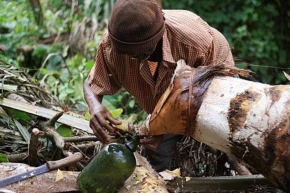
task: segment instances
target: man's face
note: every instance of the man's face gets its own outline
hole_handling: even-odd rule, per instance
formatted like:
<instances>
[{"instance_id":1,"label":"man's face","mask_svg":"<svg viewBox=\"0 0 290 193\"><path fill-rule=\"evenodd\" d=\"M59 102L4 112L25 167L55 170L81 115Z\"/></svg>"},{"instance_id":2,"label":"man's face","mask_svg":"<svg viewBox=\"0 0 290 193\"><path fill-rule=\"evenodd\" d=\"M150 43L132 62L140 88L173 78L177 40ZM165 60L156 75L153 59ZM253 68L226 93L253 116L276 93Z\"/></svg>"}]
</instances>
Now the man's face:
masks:
<instances>
[{"instance_id":1,"label":"man's face","mask_svg":"<svg viewBox=\"0 0 290 193\"><path fill-rule=\"evenodd\" d=\"M154 52L157 44L155 46L144 53L142 54L136 55L132 55L130 56L134 59L144 60L148 60L153 52Z\"/></svg>"},{"instance_id":2,"label":"man's face","mask_svg":"<svg viewBox=\"0 0 290 193\"><path fill-rule=\"evenodd\" d=\"M152 53L148 54L146 54L136 55L132 56L132 59L146 60L148 60L150 57Z\"/></svg>"}]
</instances>

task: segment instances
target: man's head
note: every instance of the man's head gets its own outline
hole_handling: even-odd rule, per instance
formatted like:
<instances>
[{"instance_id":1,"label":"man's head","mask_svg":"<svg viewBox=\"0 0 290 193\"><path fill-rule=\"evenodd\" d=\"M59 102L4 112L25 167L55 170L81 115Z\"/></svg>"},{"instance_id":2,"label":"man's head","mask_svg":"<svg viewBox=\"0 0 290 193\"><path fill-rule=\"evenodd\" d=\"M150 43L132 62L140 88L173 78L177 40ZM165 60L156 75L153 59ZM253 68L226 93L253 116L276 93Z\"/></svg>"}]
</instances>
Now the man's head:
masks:
<instances>
[{"instance_id":1,"label":"man's head","mask_svg":"<svg viewBox=\"0 0 290 193\"><path fill-rule=\"evenodd\" d=\"M164 21L163 14L160 7L158 5L154 0L117 0L117 1L112 11L111 17L108 26L109 36L114 50L118 52L127 54L134 57L140 58L139 56L145 57L153 52L158 42L162 37L164 33Z\"/></svg>"}]
</instances>

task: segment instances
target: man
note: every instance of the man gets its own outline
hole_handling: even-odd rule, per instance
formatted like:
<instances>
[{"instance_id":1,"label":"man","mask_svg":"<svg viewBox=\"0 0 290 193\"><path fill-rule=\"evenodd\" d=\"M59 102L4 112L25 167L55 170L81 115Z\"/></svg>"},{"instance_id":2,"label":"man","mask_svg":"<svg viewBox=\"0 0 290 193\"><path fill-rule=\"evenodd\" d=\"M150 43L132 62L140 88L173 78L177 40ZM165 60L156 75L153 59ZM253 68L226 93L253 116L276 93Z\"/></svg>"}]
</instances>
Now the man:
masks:
<instances>
[{"instance_id":1,"label":"man","mask_svg":"<svg viewBox=\"0 0 290 193\"><path fill-rule=\"evenodd\" d=\"M103 35L102 40L98 48L95 65L89 74L88 78L84 84L84 92L86 101L89 107L91 116L90 125L95 135L104 143L108 143L111 141L106 131L115 131L111 125L118 125L122 123L114 118L101 103L103 95L111 95L115 93L122 87L132 94L140 105L148 114L152 112L157 102L168 86L176 66L176 62L180 59L184 59L189 66L196 67L202 65L208 65L223 64L227 66L234 66L234 61L228 43L222 34L215 29L211 27L197 15L188 11L182 10L162 10L155 2L155 0L118 0L115 5L112 11L108 26L108 30ZM170 169L171 161L171 155L174 149L176 142L180 140L180 136L166 135L162 136L163 141L156 151L149 148L145 148L145 153L153 167L157 171L161 171L166 169ZM150 138L140 141L148 147L156 138Z\"/></svg>"}]
</instances>

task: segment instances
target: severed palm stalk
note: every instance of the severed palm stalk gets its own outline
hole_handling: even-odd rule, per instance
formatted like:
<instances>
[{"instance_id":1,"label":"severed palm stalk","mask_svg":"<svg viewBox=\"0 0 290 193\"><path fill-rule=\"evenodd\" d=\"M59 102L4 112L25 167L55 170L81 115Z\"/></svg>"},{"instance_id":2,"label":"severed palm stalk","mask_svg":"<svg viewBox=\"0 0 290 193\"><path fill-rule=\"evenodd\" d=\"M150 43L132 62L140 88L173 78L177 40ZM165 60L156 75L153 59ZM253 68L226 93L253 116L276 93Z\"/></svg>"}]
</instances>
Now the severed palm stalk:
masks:
<instances>
[{"instance_id":1,"label":"severed palm stalk","mask_svg":"<svg viewBox=\"0 0 290 193\"><path fill-rule=\"evenodd\" d=\"M191 136L197 140L237 158L250 166L263 175L272 183L276 186L288 192L290 191L290 179L289 175L290 153L289 148L290 140L289 136L290 126L289 116L290 102L290 85L269 85L236 78L235 74L244 77L251 72L245 70L233 68L229 69L222 66L217 66L201 67L194 69L184 65L177 72L171 84L156 106L152 114L140 130L144 129L145 133L150 135L173 134L182 134Z\"/></svg>"}]
</instances>

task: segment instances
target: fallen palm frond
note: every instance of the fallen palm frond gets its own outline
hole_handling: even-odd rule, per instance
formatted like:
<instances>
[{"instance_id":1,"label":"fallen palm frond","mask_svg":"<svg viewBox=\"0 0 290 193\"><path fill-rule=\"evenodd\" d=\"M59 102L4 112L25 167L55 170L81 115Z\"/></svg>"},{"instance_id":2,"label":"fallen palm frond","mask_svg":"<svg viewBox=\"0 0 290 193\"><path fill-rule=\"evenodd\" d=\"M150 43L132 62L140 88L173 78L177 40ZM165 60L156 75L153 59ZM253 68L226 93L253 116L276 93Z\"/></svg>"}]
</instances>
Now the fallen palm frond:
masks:
<instances>
[{"instance_id":1,"label":"fallen palm frond","mask_svg":"<svg viewBox=\"0 0 290 193\"><path fill-rule=\"evenodd\" d=\"M9 96L11 94L16 94L19 96L24 98L28 103L37 105L48 108L60 108L60 104L57 98L45 89L46 86L37 82L37 81L28 75L25 71L21 70L10 64L0 59L0 94L5 97Z\"/></svg>"},{"instance_id":2,"label":"fallen palm frond","mask_svg":"<svg viewBox=\"0 0 290 193\"><path fill-rule=\"evenodd\" d=\"M67 128L66 134L76 129L79 130L76 135L87 136L92 133L88 123L82 116L72 112L64 112L57 98L47 90L45 84L34 79L27 73L4 61L0 60L0 125L0 153L4 153L9 161L21 160L35 166L42 162L52 159L58 159L68 154L68 147L64 147L65 143L64 138L55 129L61 128L62 132ZM39 135L32 132L35 128L39 129Z\"/></svg>"},{"instance_id":3,"label":"fallen palm frond","mask_svg":"<svg viewBox=\"0 0 290 193\"><path fill-rule=\"evenodd\" d=\"M12 100L6 98L2 98L1 100L0 98L0 105L3 106L12 108L21 111L34 115L36 115L40 117L51 119L54 115L58 113L58 111L53 110L25 103ZM80 118L67 114L63 114L58 120L58 122L65 124L92 134L92 131L89 126L89 122L87 120Z\"/></svg>"},{"instance_id":4,"label":"fallen palm frond","mask_svg":"<svg viewBox=\"0 0 290 193\"><path fill-rule=\"evenodd\" d=\"M24 112L41 117L50 119L56 114L61 111L64 111L61 106L57 98L44 88L47 86L41 84L34 79L29 76L25 71L18 69L12 65L0 59L0 80L2 84L0 87L1 93L0 105L6 107ZM88 121L77 117L65 114L60 118L59 122L85 131L89 133L92 133L88 125ZM29 139L23 130L20 129L20 131L24 136L27 142ZM18 124L19 128L22 127Z\"/></svg>"}]
</instances>

